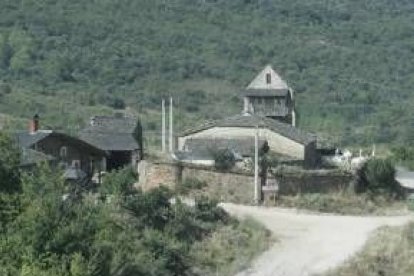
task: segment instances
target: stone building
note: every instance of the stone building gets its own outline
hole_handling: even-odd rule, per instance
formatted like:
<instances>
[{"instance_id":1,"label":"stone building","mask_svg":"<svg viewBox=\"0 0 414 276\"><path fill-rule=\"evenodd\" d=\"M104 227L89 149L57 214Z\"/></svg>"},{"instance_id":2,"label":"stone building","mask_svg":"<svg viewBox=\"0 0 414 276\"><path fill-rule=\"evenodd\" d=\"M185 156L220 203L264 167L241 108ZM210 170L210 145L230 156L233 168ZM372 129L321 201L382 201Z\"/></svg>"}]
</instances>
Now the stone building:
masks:
<instances>
[{"instance_id":1,"label":"stone building","mask_svg":"<svg viewBox=\"0 0 414 276\"><path fill-rule=\"evenodd\" d=\"M273 69L270 65L269 65L264 68L248 86L242 92L244 100L244 112L247 113L263 116L278 120L296 126L296 117L294 107L294 92L287 84Z\"/></svg>"},{"instance_id":2,"label":"stone building","mask_svg":"<svg viewBox=\"0 0 414 276\"><path fill-rule=\"evenodd\" d=\"M192 140L202 139L213 141L217 139L237 140L250 138L253 142L253 138L259 131L259 139L267 141L270 152L280 155L284 159L301 162L306 167L312 167L316 166L318 160L317 155L316 142L316 137L309 133L300 130L289 124L284 123L262 116L255 115L247 114L238 115L221 120L210 122L188 130L182 133L178 138L178 145L179 149L185 151L185 146ZM252 148L254 145L252 141Z\"/></svg>"},{"instance_id":3,"label":"stone building","mask_svg":"<svg viewBox=\"0 0 414 276\"><path fill-rule=\"evenodd\" d=\"M91 177L94 172L102 169L102 163L106 156L105 151L75 137L62 133L50 130L44 130L40 129L40 123L39 116L36 114L30 123L30 129L27 131L16 132L16 137L17 143L21 150L21 166L24 168L34 168L37 163L44 162L53 163L66 171L75 169L81 171L83 176Z\"/></svg>"},{"instance_id":4,"label":"stone building","mask_svg":"<svg viewBox=\"0 0 414 276\"><path fill-rule=\"evenodd\" d=\"M135 166L142 158L142 129L138 120L134 118L122 116L96 116L92 117L88 126L80 132L79 137L83 140L108 153L105 163L105 170L119 169L127 165Z\"/></svg>"}]
</instances>

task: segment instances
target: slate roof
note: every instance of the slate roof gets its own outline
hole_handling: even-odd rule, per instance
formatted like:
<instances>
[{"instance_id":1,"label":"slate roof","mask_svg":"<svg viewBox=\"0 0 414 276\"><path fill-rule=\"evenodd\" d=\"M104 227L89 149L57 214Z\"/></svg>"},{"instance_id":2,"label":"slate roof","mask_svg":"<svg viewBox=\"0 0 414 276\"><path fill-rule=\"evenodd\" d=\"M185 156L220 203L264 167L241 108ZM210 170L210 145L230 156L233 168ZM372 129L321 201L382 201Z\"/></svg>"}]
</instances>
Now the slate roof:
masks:
<instances>
[{"instance_id":1,"label":"slate roof","mask_svg":"<svg viewBox=\"0 0 414 276\"><path fill-rule=\"evenodd\" d=\"M33 133L29 133L28 131L24 131L16 133L16 135L17 141L20 147L24 148L28 148L32 146L47 137L52 134L52 131L46 130L40 130Z\"/></svg>"},{"instance_id":2,"label":"slate roof","mask_svg":"<svg viewBox=\"0 0 414 276\"><path fill-rule=\"evenodd\" d=\"M86 128L95 132L112 133L127 133L132 134L136 125L137 121L136 119L131 117L111 116L95 116L91 118L89 127Z\"/></svg>"},{"instance_id":3,"label":"slate roof","mask_svg":"<svg viewBox=\"0 0 414 276\"><path fill-rule=\"evenodd\" d=\"M252 128L256 128L256 127L268 129L285 137L302 144L308 144L317 140L315 135L301 130L288 124L286 124L276 120L261 116L249 114L242 114L216 121L211 121L204 124L198 127L190 129L181 133L180 137L186 136L209 129L215 127L231 127Z\"/></svg>"},{"instance_id":4,"label":"slate roof","mask_svg":"<svg viewBox=\"0 0 414 276\"><path fill-rule=\"evenodd\" d=\"M279 74L275 72L271 65L267 65L255 78L248 86L247 89L283 89L287 90L288 86L286 82L281 78ZM267 83L266 75L267 75L270 74L271 78L270 83Z\"/></svg>"},{"instance_id":5,"label":"slate roof","mask_svg":"<svg viewBox=\"0 0 414 276\"><path fill-rule=\"evenodd\" d=\"M43 162L48 162L53 161L56 159L54 157L32 149L25 148L21 150L20 161L20 165L23 166L29 166L37 164Z\"/></svg>"},{"instance_id":6,"label":"slate roof","mask_svg":"<svg viewBox=\"0 0 414 276\"><path fill-rule=\"evenodd\" d=\"M132 151L140 149L140 146L133 136L133 133L136 126L137 120L133 118L102 116L96 116L91 119L91 124L79 133L79 138L105 151Z\"/></svg>"},{"instance_id":7,"label":"slate roof","mask_svg":"<svg viewBox=\"0 0 414 276\"><path fill-rule=\"evenodd\" d=\"M237 139L212 138L201 138L187 139L184 146L184 149L190 151L198 151L202 150L207 151L212 151L218 149L228 149L244 157L249 157L254 155L254 137L244 137ZM262 148L267 141L263 139L259 139L259 148Z\"/></svg>"},{"instance_id":8,"label":"slate roof","mask_svg":"<svg viewBox=\"0 0 414 276\"><path fill-rule=\"evenodd\" d=\"M33 133L26 131L21 132L17 132L15 137L20 148L28 149L37 143L49 137L54 137L68 141L68 142L77 146L82 149L84 149L99 155L105 155L106 153L102 150L93 145L75 137L62 133L49 130L40 130Z\"/></svg>"}]
</instances>

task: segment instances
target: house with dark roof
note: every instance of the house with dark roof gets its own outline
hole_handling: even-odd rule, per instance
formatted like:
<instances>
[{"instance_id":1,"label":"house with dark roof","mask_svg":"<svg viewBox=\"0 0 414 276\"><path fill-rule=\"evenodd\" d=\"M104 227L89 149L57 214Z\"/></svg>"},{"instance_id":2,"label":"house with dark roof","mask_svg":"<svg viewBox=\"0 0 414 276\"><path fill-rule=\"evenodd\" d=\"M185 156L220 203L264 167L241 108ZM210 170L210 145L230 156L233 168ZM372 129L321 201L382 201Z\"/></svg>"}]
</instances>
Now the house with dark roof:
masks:
<instances>
[{"instance_id":1,"label":"house with dark roof","mask_svg":"<svg viewBox=\"0 0 414 276\"><path fill-rule=\"evenodd\" d=\"M142 158L143 154L142 141L142 129L138 120L134 118L122 116L95 116L91 118L88 126L79 133L79 138L108 153L108 155L105 161L105 169L110 170L117 169L127 165L135 166Z\"/></svg>"},{"instance_id":2,"label":"house with dark roof","mask_svg":"<svg viewBox=\"0 0 414 276\"><path fill-rule=\"evenodd\" d=\"M289 124L283 123L279 121L262 116L245 113L216 121L212 121L183 132L178 138L178 148L185 151L187 145L192 143L191 140L196 140L200 139L214 141L218 139L224 139L233 141L233 145L237 145L239 140L248 137L252 142L257 132L259 135L259 139L266 141L269 147L269 151L280 155L288 157L293 160L301 161L305 167L314 167L318 160L316 147L317 141L315 135L309 133L301 130Z\"/></svg>"},{"instance_id":3,"label":"house with dark roof","mask_svg":"<svg viewBox=\"0 0 414 276\"><path fill-rule=\"evenodd\" d=\"M50 130L44 130L40 129L40 123L39 116L35 115L30 123L30 127L28 131L23 131L15 133L17 143L21 150L21 166L27 168L32 167L41 162L47 162L57 165L65 170L76 169L82 171L84 176L92 177L95 171L101 170L102 166L102 162L106 156L106 152L84 141L66 134Z\"/></svg>"}]
</instances>

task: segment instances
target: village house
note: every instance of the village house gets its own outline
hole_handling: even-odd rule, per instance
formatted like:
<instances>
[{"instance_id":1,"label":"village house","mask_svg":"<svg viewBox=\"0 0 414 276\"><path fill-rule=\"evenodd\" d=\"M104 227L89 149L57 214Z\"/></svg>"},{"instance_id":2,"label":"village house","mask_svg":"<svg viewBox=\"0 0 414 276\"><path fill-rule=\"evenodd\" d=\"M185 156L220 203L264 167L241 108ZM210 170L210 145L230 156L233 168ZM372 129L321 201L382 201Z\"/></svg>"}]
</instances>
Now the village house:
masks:
<instances>
[{"instance_id":1,"label":"village house","mask_svg":"<svg viewBox=\"0 0 414 276\"><path fill-rule=\"evenodd\" d=\"M40 162L47 162L58 166L63 169L65 178L68 179L92 177L93 173L102 168L102 162L106 156L106 152L84 141L66 134L50 130L46 130L40 129L40 120L38 115L35 115L31 121L30 126L28 131L16 132L17 143L21 150L21 166L25 168L32 168ZM78 172L75 176L73 172Z\"/></svg>"},{"instance_id":2,"label":"village house","mask_svg":"<svg viewBox=\"0 0 414 276\"><path fill-rule=\"evenodd\" d=\"M88 126L80 132L79 137L84 141L108 153L104 163L104 167L103 170L109 170L118 169L128 165L136 166L143 156L142 139L142 127L137 119L120 115L115 116L95 116L91 118Z\"/></svg>"},{"instance_id":3,"label":"village house","mask_svg":"<svg viewBox=\"0 0 414 276\"><path fill-rule=\"evenodd\" d=\"M255 135L259 132L259 139L267 142L270 152L279 156L284 160L288 160L297 164L301 164L305 167L310 168L317 166L319 159L317 148L317 139L315 135L301 130L295 127L295 123L294 98L293 91L270 66L267 66L247 87L243 92L244 106L242 114L216 121L208 122L185 131L178 136L178 147L179 151L187 153L186 159L191 158L191 152L197 152L207 144L214 145L217 140L224 139L232 141L232 145L237 145L238 141L245 140L250 140L252 148ZM196 143L198 146L193 143L199 139L202 139L203 143Z\"/></svg>"}]
</instances>

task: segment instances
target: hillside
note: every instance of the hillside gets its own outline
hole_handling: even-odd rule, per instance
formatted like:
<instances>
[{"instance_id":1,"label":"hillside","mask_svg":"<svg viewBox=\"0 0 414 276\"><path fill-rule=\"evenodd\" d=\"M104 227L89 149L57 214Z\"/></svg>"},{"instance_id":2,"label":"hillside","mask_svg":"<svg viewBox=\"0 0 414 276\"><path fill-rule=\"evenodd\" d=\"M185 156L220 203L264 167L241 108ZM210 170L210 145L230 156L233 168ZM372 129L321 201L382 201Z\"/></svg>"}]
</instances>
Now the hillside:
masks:
<instances>
[{"instance_id":1,"label":"hillside","mask_svg":"<svg viewBox=\"0 0 414 276\"><path fill-rule=\"evenodd\" d=\"M222 117L240 111L241 104L238 93L264 65L271 63L296 91L301 127L326 134L343 144L402 143L414 140L412 129L414 125L414 65L412 61L414 57L414 2L405 0L378 0L374 1L340 0L327 1L317 0L231 0L118 0L27 0L23 1L1 0L0 8L0 113L12 115L14 119L9 123L13 128L22 127L27 123L23 120L39 111L46 125L75 132L91 114L106 113L127 107L130 112L138 113L144 120L148 139L155 139L159 123L158 110L161 96L173 95L177 103L177 128L181 129L200 120Z\"/></svg>"}]
</instances>

